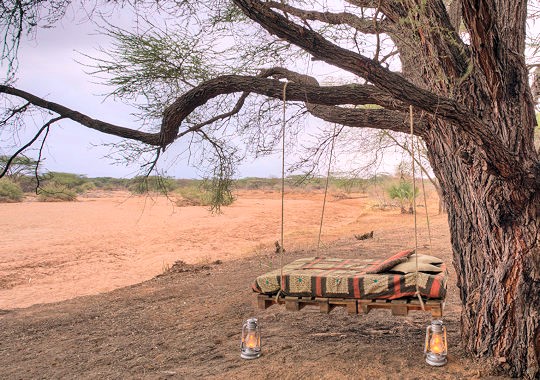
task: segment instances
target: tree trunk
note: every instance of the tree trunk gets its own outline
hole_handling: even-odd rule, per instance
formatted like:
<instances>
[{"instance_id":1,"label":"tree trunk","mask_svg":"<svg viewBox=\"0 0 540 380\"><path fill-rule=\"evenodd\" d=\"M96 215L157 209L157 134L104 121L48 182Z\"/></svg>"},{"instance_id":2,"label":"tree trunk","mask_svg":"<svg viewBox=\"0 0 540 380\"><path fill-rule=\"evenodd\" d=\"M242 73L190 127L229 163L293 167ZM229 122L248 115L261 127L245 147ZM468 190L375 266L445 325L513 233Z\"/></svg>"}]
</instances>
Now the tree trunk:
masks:
<instances>
[{"instance_id":1,"label":"tree trunk","mask_svg":"<svg viewBox=\"0 0 540 380\"><path fill-rule=\"evenodd\" d=\"M538 156L533 146L534 108L528 84L526 67L523 57L514 54L512 50L523 51L524 28L507 28L511 15L524 17L523 3L501 4L490 20L485 2L463 8L465 19L479 33L471 43L477 54L469 58L468 64L476 68L470 72L455 75L451 73L441 74L441 66L432 60L434 51L444 51L444 46L435 38L428 42L424 25L430 22L419 19L423 33L420 39L410 38L418 44L415 48L398 42L404 75L413 83L445 96L452 97L468 107L482 120L483 128L501 144L491 157L485 147L457 126L430 118L428 132L422 136L427 145L430 162L442 190L442 196L448 215L455 269L462 303L462 341L466 350L479 357L494 358L493 363L511 375L538 378L540 372L540 192L525 185L523 177L503 175L491 166L495 155L512 155L522 167L538 167ZM501 40L508 44L505 51L501 50ZM521 19L515 18L512 25L521 25ZM475 10L480 7L485 14L480 15ZM496 45L487 46L488 40ZM400 34L408 32L400 29Z\"/></svg>"},{"instance_id":2,"label":"tree trunk","mask_svg":"<svg viewBox=\"0 0 540 380\"><path fill-rule=\"evenodd\" d=\"M539 244L540 228L540 194L511 182L503 181L485 172L481 166L450 152L458 152L460 147L453 146L451 137L442 137L438 133L427 140L431 147L430 152L436 152L429 157L436 163L436 174L442 186L444 199L447 206L457 280L463 306L462 313L462 341L466 349L480 357L493 356L495 363L514 376L526 376L532 379L539 375L540 341L540 248Z\"/></svg>"}]
</instances>

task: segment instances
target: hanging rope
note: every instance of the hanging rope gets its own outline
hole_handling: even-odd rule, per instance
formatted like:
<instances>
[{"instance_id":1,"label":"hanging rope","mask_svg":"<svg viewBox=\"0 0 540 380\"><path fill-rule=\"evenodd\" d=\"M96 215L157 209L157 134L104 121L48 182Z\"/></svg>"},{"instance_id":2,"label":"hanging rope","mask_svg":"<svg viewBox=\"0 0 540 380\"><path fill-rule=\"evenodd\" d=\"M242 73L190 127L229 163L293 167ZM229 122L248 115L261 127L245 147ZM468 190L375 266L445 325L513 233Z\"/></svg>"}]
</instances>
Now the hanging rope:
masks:
<instances>
[{"instance_id":1,"label":"hanging rope","mask_svg":"<svg viewBox=\"0 0 540 380\"><path fill-rule=\"evenodd\" d=\"M322 230L325 210L326 203L329 184L329 180L332 160L335 142L336 132L336 124L334 124L333 135L332 134L331 147L329 157L329 161L328 166L326 180L324 196L320 222L318 238L317 246L317 250L319 250L321 241Z\"/></svg>"},{"instance_id":2,"label":"hanging rope","mask_svg":"<svg viewBox=\"0 0 540 380\"><path fill-rule=\"evenodd\" d=\"M426 214L426 221L428 232L429 247L429 251L431 252L432 242L432 237L431 232L429 215L427 201L427 197L425 187L425 183L423 175L422 174L421 179L422 189ZM419 139L417 137L416 141L417 145L418 158L419 162L421 162L420 147Z\"/></svg>"},{"instance_id":3,"label":"hanging rope","mask_svg":"<svg viewBox=\"0 0 540 380\"><path fill-rule=\"evenodd\" d=\"M285 142L286 112L286 91L288 82L284 82L283 91L283 100L282 135L282 156L281 197L281 223L280 240L279 255L280 277L280 289L277 295L276 299L278 299L283 288L284 288L283 279L283 269L284 237L284 210L285 188Z\"/></svg>"},{"instance_id":4,"label":"hanging rope","mask_svg":"<svg viewBox=\"0 0 540 380\"><path fill-rule=\"evenodd\" d=\"M415 294L419 300L422 310L425 311L424 303L421 296L418 283L419 270L418 259L418 232L417 230L416 193L415 162L414 137L413 107L411 104L410 109L410 127L411 145L412 167L413 189L413 203L414 225L415 247L415 286L416 290Z\"/></svg>"}]
</instances>

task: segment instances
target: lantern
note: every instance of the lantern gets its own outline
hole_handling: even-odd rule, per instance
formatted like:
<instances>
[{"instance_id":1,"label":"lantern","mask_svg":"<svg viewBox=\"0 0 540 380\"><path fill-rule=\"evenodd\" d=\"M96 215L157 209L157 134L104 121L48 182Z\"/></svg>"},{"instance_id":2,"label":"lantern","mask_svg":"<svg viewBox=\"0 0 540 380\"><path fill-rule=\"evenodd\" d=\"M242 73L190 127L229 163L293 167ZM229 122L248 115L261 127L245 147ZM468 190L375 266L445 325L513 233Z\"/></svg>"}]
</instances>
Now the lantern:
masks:
<instances>
[{"instance_id":1,"label":"lantern","mask_svg":"<svg viewBox=\"0 0 540 380\"><path fill-rule=\"evenodd\" d=\"M256 318L250 318L244 324L242 328L241 353L241 357L245 359L253 359L257 358L261 356L261 344L260 327Z\"/></svg>"},{"instance_id":2,"label":"lantern","mask_svg":"<svg viewBox=\"0 0 540 380\"><path fill-rule=\"evenodd\" d=\"M433 320L426 330L426 336L424 353L425 353L427 363L432 366L444 366L447 362L447 349L446 328L441 320Z\"/></svg>"}]
</instances>

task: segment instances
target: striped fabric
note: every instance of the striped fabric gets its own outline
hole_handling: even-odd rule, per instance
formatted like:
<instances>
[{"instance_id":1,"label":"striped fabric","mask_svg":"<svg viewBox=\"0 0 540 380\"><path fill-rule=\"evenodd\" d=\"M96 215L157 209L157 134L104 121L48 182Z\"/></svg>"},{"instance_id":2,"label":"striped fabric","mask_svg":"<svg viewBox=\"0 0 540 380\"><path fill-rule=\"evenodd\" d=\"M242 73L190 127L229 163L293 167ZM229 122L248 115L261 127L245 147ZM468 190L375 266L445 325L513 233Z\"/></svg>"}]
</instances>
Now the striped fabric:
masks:
<instances>
[{"instance_id":1,"label":"striped fabric","mask_svg":"<svg viewBox=\"0 0 540 380\"><path fill-rule=\"evenodd\" d=\"M283 267L283 279L280 269L262 275L257 278L252 287L255 292L266 294L276 294L281 289L283 295L302 297L327 297L365 299L394 299L414 296L416 291L416 273L403 274L387 272L374 274L370 272L380 266L381 262L370 262L366 260L312 257L297 260ZM443 271L437 274L418 272L418 283L420 292L423 297L431 299L443 299L446 294L447 271L444 263L439 265Z\"/></svg>"},{"instance_id":2,"label":"striped fabric","mask_svg":"<svg viewBox=\"0 0 540 380\"><path fill-rule=\"evenodd\" d=\"M373 274L385 272L396 265L407 261L409 256L411 256L415 252L414 248L413 250L405 250L397 253L391 257L384 260L380 263L368 269L367 273Z\"/></svg>"}]
</instances>

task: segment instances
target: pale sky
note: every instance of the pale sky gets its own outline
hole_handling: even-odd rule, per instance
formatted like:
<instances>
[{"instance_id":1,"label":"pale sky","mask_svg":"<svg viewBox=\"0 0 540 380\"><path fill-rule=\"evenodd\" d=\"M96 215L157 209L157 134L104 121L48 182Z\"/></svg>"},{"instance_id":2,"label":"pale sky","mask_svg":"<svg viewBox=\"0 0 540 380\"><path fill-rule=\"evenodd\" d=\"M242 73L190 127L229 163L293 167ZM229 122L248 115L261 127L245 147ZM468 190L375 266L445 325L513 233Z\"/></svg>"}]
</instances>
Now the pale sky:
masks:
<instances>
[{"instance_id":1,"label":"pale sky","mask_svg":"<svg viewBox=\"0 0 540 380\"><path fill-rule=\"evenodd\" d=\"M86 74L83 67L75 61L85 60L79 52L94 56L99 45L106 46L107 40L95 33L95 26L90 23L81 23L68 16L51 29L39 29L35 40L22 41L19 54L19 66L17 87L84 113L94 118L131 128L137 128L136 119L129 114L136 110L120 102L98 96L111 89L96 83L96 79ZM69 172L86 175L90 177L100 176L129 177L140 174L138 165L113 165L113 161L104 157L110 150L102 144L116 142L120 139L81 126L73 122L63 121L54 125L49 135L43 168L49 171ZM197 170L189 166L186 160L174 160L175 154L183 148L177 141L170 149L171 153L162 157L161 168L166 170L167 175L179 178L197 178L200 174ZM280 164L279 157L269 157L246 162L239 168L239 177L252 176L278 176L280 172ZM3 150L0 154L10 154ZM33 131L28 129L27 136Z\"/></svg>"}]
</instances>

